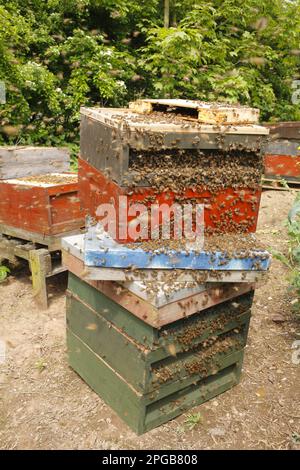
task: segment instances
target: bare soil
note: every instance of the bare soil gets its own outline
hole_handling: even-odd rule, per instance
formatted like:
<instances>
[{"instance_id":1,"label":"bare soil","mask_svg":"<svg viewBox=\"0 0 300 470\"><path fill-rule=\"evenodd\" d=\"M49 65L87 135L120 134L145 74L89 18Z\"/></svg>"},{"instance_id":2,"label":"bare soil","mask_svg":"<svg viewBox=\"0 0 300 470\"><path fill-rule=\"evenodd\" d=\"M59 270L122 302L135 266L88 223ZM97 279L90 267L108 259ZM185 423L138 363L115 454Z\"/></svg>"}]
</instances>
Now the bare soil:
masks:
<instances>
[{"instance_id":1,"label":"bare soil","mask_svg":"<svg viewBox=\"0 0 300 470\"><path fill-rule=\"evenodd\" d=\"M287 291L287 271L278 261L273 260L269 278L255 293L253 312L241 383L231 390L196 408L176 419L138 438L99 397L68 367L65 342L65 295L66 277L62 275L50 281L51 305L47 311L41 311L35 305L32 295L29 274L26 270L15 271L8 281L0 285L0 339L6 343L6 360L0 367L0 448L6 449L296 449L300 446L300 367L291 359L300 338L300 326L292 312L293 295ZM257 236L267 246L283 250L287 247L287 238L283 223L296 194L288 191L267 191L263 194ZM202 422L190 430L185 422L188 415L201 412Z\"/></svg>"}]
</instances>

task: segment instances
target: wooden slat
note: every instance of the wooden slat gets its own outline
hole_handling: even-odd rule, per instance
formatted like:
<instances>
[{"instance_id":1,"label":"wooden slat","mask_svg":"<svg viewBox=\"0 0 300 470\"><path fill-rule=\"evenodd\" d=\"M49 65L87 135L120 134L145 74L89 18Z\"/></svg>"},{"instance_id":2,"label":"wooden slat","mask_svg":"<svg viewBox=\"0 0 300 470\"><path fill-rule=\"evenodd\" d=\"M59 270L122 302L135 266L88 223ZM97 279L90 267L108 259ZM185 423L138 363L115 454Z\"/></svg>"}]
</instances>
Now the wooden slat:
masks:
<instances>
[{"instance_id":1,"label":"wooden slat","mask_svg":"<svg viewBox=\"0 0 300 470\"><path fill-rule=\"evenodd\" d=\"M231 345L238 344L238 349L245 345L250 314L248 311L234 317L230 317L221 324L217 314L211 309L208 315L199 320L203 329L202 333L192 340L189 345L180 343L175 336L172 346L175 356L171 355L171 348L159 345L153 350L147 350L124 333L94 310L88 307L75 297L68 297L67 304L67 326L77 336L96 354L101 357L118 373L137 390L146 393L153 391L157 388L157 372L168 359L167 367L175 370L174 376L160 385L161 390L158 396L162 397L179 390L195 380L195 375L199 378L197 373L193 374L188 373L185 364L199 361L195 347L201 348L201 343L211 337L218 338L222 341L222 337L225 333L232 334L234 341ZM180 379L185 381L172 388L171 384ZM186 331L183 324L182 335ZM241 333L233 333L237 328Z\"/></svg>"},{"instance_id":2,"label":"wooden slat","mask_svg":"<svg viewBox=\"0 0 300 470\"><path fill-rule=\"evenodd\" d=\"M235 353L223 360L223 369L216 374L189 386L170 396L158 401L153 398L145 396L139 393L131 386L111 367L101 358L92 351L88 346L69 330L67 330L67 337L69 364L92 388L137 434L141 434L179 415L187 409L200 404L226 390L238 383L242 364L243 352Z\"/></svg>"},{"instance_id":3,"label":"wooden slat","mask_svg":"<svg viewBox=\"0 0 300 470\"><path fill-rule=\"evenodd\" d=\"M123 108L81 108L81 114L88 117L89 119L99 121L106 125L117 128L121 131L123 131L129 128L132 131L142 129L153 132L176 132L183 130L186 134L186 135L195 133L195 129L192 125L189 129L184 128L185 122L180 123L150 122L146 120L143 122L130 120L131 117L138 115L131 110ZM269 134L269 130L265 127L253 124L254 125L235 125L229 126L223 125L217 126L213 124L201 124L200 127L197 127L197 134L222 134L251 135L264 136Z\"/></svg>"},{"instance_id":4,"label":"wooden slat","mask_svg":"<svg viewBox=\"0 0 300 470\"><path fill-rule=\"evenodd\" d=\"M59 172L65 172L69 170L70 164L70 159L69 150L66 148L40 147L0 147L0 179L20 178L20 177Z\"/></svg>"},{"instance_id":5,"label":"wooden slat","mask_svg":"<svg viewBox=\"0 0 300 470\"><path fill-rule=\"evenodd\" d=\"M146 323L158 328L162 326L194 314L196 311L200 311L250 291L254 289L255 283L232 283L207 285L205 291L189 295L185 294L185 298L169 302L164 305L157 307L149 300L140 297L120 284L109 281L102 281L84 280L102 293L128 310ZM66 268L80 278L84 270L82 261L70 254L65 254L63 260Z\"/></svg>"},{"instance_id":6,"label":"wooden slat","mask_svg":"<svg viewBox=\"0 0 300 470\"><path fill-rule=\"evenodd\" d=\"M43 245L48 247L49 251L56 251L61 249L61 241L63 237L68 236L72 236L79 233L79 229L67 232L63 232L55 235L47 235L39 233L32 232L32 231L10 226L5 224L0 224L0 234L3 234L20 239Z\"/></svg>"},{"instance_id":7,"label":"wooden slat","mask_svg":"<svg viewBox=\"0 0 300 470\"><path fill-rule=\"evenodd\" d=\"M101 268L87 267L79 257L71 256L67 250L62 249L63 264L67 266L70 271L77 269L81 266L80 277L85 281L115 281L119 282L146 281L158 281L163 282L166 278L167 270L147 269L140 269L134 272L129 272L125 270L117 268ZM227 283L256 283L265 280L267 276L266 271L220 271L216 272L202 271L197 272L188 270L175 270L172 282L179 282L218 283L222 282ZM76 263L76 268L72 266Z\"/></svg>"},{"instance_id":8,"label":"wooden slat","mask_svg":"<svg viewBox=\"0 0 300 470\"><path fill-rule=\"evenodd\" d=\"M81 280L70 272L69 279L68 288L71 294L100 314L107 320L115 324L117 328L121 330L140 344L151 349L162 341L163 346L169 343L174 343L174 335L179 334L179 329L183 323L186 328L191 322L193 325L198 318L201 319L204 314L208 309L204 312L200 311L191 316L179 320L175 323L173 322L167 325L163 325L159 330L157 326L145 322L145 320L133 314L126 308L103 294L92 286ZM251 308L253 296L253 291L250 291L232 300L237 303L237 307L233 307L234 312L238 309L239 312L243 312ZM209 308L221 313L229 309L232 302L229 300ZM165 337L164 331L173 333Z\"/></svg>"}]
</instances>

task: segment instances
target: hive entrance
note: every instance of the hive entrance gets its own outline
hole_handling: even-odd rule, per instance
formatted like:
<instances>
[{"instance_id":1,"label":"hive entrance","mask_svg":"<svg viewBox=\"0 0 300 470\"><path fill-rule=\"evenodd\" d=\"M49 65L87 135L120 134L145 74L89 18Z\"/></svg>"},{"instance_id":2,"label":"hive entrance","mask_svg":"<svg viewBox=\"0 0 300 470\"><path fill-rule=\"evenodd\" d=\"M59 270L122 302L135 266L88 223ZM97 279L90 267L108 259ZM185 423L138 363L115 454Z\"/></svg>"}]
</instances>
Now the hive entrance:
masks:
<instances>
[{"instance_id":1,"label":"hive entrance","mask_svg":"<svg viewBox=\"0 0 300 470\"><path fill-rule=\"evenodd\" d=\"M198 119L198 110L197 108L193 108L178 106L174 106L166 105L155 103L156 104L152 104L152 112L157 113L168 114L169 116L173 116L180 117L184 119L191 119L197 121Z\"/></svg>"}]
</instances>

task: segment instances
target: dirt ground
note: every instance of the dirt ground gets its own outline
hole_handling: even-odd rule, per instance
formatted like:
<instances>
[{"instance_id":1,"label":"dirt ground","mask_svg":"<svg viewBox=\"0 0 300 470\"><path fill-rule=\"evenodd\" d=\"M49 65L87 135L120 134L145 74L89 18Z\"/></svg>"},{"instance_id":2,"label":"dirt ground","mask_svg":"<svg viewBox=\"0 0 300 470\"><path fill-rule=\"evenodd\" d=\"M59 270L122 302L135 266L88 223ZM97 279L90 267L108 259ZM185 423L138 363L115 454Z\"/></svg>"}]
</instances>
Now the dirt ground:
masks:
<instances>
[{"instance_id":1,"label":"dirt ground","mask_svg":"<svg viewBox=\"0 0 300 470\"><path fill-rule=\"evenodd\" d=\"M292 310L293 296L287 292L286 270L278 261L273 260L269 280L256 291L252 318L241 383L229 391L162 426L138 438L99 397L68 367L65 343L65 296L66 277L62 274L51 283L51 304L48 311L41 311L34 305L28 272L13 273L7 282L0 285L0 339L6 343L6 360L0 367L0 449L7 449L296 449L300 447L300 365L295 364L296 346L300 347L300 325L296 323ZM287 241L283 224L295 194L288 191L265 191L262 198L258 232L258 237L269 246L278 249L285 249ZM185 422L189 414L200 413L201 421L191 431Z\"/></svg>"}]
</instances>

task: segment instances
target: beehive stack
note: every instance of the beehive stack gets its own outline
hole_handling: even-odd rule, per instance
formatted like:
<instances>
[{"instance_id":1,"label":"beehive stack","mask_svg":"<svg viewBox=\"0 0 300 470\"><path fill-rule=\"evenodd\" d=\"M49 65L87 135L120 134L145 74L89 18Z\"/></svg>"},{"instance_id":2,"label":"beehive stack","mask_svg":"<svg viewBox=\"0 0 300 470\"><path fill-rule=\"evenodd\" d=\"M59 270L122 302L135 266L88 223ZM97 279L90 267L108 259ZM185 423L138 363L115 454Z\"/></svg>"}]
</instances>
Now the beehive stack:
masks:
<instances>
[{"instance_id":1,"label":"beehive stack","mask_svg":"<svg viewBox=\"0 0 300 470\"><path fill-rule=\"evenodd\" d=\"M140 434L227 390L239 381L251 312L255 283L268 268L268 254L259 247L249 232L255 231L259 204L262 167L261 146L268 131L256 125L257 111L246 108L233 108L219 105L209 106L196 102L146 100L132 104L129 110L120 109L82 110L81 151L79 166L79 182L81 203L87 214L96 218L99 204L111 202L118 206L118 195L128 195L130 202L138 200L145 203L202 202L205 206L205 230L208 237L207 245L200 251L177 248L174 239L157 252L157 241L150 240L150 231L139 245L128 236L121 240L118 233L113 241L92 225L85 236L70 237L63 242L63 259L70 272L67 309L67 336L70 365L119 415L134 430Z\"/></svg>"},{"instance_id":2,"label":"beehive stack","mask_svg":"<svg viewBox=\"0 0 300 470\"><path fill-rule=\"evenodd\" d=\"M280 179L283 179L289 183L300 184L300 122L280 122L267 126L270 130L270 142L266 148L264 162L265 167L264 172L266 182L273 182L274 186Z\"/></svg>"},{"instance_id":3,"label":"beehive stack","mask_svg":"<svg viewBox=\"0 0 300 470\"><path fill-rule=\"evenodd\" d=\"M61 234L77 230L84 225L84 218L81 212L78 195L78 176L74 173L70 173L70 157L67 149L36 147L0 147L0 225L4 227L10 227L30 233L37 233L43 236L49 236Z\"/></svg>"}]
</instances>

